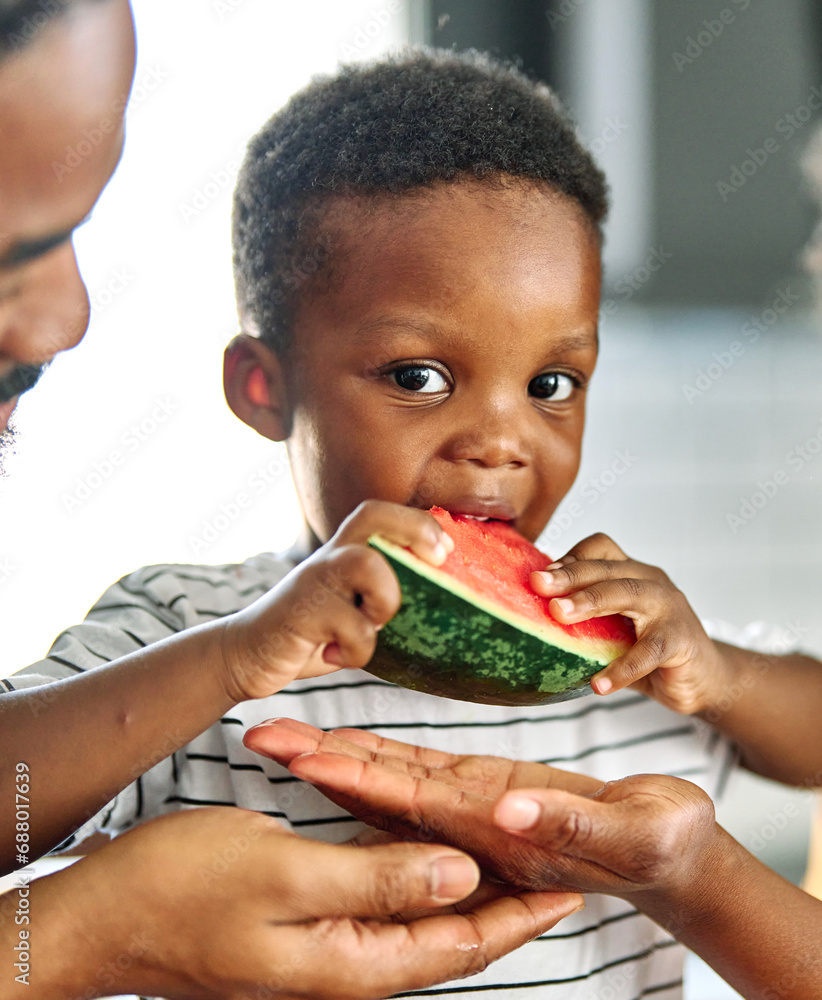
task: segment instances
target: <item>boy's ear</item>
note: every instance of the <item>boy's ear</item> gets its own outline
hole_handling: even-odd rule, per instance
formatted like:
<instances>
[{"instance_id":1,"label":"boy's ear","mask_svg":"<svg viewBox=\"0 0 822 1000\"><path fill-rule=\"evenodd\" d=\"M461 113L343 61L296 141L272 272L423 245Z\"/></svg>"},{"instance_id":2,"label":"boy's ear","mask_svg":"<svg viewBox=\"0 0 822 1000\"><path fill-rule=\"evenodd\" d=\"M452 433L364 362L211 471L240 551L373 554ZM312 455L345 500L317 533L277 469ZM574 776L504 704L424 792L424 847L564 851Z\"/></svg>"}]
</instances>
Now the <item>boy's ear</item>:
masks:
<instances>
[{"instance_id":1,"label":"boy's ear","mask_svg":"<svg viewBox=\"0 0 822 1000\"><path fill-rule=\"evenodd\" d=\"M257 338L244 333L234 338L224 352L224 393L230 409L242 421L270 440L283 441L290 435L290 422L282 364L274 351L266 346Z\"/></svg>"}]
</instances>

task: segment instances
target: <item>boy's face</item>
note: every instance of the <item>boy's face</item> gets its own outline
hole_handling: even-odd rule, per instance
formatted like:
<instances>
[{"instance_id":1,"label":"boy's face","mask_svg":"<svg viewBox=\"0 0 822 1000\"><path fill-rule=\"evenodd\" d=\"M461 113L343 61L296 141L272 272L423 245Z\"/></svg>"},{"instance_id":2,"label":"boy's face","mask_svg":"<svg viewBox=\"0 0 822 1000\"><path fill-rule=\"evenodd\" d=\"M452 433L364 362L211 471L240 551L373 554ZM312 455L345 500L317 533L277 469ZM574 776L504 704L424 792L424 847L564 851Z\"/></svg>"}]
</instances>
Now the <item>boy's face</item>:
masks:
<instances>
[{"instance_id":1,"label":"boy's face","mask_svg":"<svg viewBox=\"0 0 822 1000\"><path fill-rule=\"evenodd\" d=\"M76 265L71 239L74 228L87 217L120 157L123 139L122 118L134 68L134 39L129 4L124 0L111 0L107 3L84 5L47 25L30 44L0 60L0 433L6 427L20 390L36 377L37 368L80 340L88 322L88 298Z\"/></svg>"},{"instance_id":2,"label":"boy's face","mask_svg":"<svg viewBox=\"0 0 822 1000\"><path fill-rule=\"evenodd\" d=\"M585 390L596 363L600 275L599 247L575 201L525 182L509 181L504 190L473 181L437 187L366 213L361 203L341 200L332 207L331 230L341 230L342 254L332 253L335 273L328 289L305 295L295 319L293 360L282 372L284 427L294 477L309 527L324 542L360 501L373 498L426 508L436 504L451 511L509 520L527 539L535 540L577 476L584 422Z\"/></svg>"}]
</instances>

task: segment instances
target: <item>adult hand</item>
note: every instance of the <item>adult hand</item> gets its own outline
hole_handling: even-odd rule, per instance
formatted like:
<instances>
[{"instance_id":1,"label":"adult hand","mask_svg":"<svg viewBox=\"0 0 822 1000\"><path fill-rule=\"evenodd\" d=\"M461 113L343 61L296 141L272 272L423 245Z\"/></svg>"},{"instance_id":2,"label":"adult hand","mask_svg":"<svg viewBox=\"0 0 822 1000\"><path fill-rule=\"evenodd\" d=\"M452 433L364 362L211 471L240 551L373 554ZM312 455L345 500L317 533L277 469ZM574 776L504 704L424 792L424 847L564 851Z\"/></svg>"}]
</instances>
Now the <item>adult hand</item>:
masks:
<instances>
[{"instance_id":1,"label":"adult hand","mask_svg":"<svg viewBox=\"0 0 822 1000\"><path fill-rule=\"evenodd\" d=\"M353 729L326 733L293 720L279 720L250 729L244 740L247 747L288 766L293 774L316 785L329 798L366 822L401 835L450 843L473 855L490 874L520 887L604 892L626 898L637 892L660 892L674 896L708 863L718 830L710 797L688 781L661 775L641 775L607 783L542 765L489 756L463 756L415 747Z\"/></svg>"},{"instance_id":2,"label":"adult hand","mask_svg":"<svg viewBox=\"0 0 822 1000\"><path fill-rule=\"evenodd\" d=\"M487 964L537 936L583 904L579 896L526 892L478 904L465 913L449 912L404 920L393 915L447 906L467 897L478 886L477 864L449 847L404 843L369 846L332 845L300 838L263 815L231 807L191 810L154 820L128 833L73 866L31 885L30 987L2 979L12 967L9 958L0 977L4 998L28 997L32 985L39 1000L98 997L134 991L179 1000L260 1000L264 998L371 998L421 988L481 971ZM16 940L17 927L7 926L2 937Z\"/></svg>"}]
</instances>

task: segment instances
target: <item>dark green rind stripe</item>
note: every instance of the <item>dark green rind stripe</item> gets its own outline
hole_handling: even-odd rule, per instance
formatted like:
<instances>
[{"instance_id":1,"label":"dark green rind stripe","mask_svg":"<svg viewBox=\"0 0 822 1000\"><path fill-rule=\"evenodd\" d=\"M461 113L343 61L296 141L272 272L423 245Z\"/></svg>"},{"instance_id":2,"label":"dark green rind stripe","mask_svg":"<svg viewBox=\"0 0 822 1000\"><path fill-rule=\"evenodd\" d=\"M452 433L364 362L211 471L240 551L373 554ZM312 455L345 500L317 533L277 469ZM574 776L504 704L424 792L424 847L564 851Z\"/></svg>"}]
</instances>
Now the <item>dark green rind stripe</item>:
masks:
<instances>
[{"instance_id":1,"label":"dark green rind stripe","mask_svg":"<svg viewBox=\"0 0 822 1000\"><path fill-rule=\"evenodd\" d=\"M374 675L412 689L457 700L499 705L537 705L567 700L591 692L587 680L602 667L602 662L560 649L481 609L462 596L426 579L380 545L380 549L398 576L402 594L401 609L379 633L376 652L366 669Z\"/></svg>"}]
</instances>

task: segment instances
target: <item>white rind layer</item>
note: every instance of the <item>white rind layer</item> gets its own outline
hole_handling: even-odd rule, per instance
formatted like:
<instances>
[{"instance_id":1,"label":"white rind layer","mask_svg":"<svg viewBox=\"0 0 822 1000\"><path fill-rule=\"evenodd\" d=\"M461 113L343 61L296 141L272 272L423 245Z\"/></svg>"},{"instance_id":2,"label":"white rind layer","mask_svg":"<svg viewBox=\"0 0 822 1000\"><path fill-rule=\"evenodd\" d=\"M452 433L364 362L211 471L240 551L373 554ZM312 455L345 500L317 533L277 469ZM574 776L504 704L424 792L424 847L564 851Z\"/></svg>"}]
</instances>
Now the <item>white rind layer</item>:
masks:
<instances>
[{"instance_id":1,"label":"white rind layer","mask_svg":"<svg viewBox=\"0 0 822 1000\"><path fill-rule=\"evenodd\" d=\"M391 542L379 535L373 534L368 542L421 576L446 589L489 614L508 623L513 627L564 651L607 665L623 653L625 649L624 645L618 642L592 637L576 638L569 635L557 622L543 626L470 588L450 574L422 560L409 550Z\"/></svg>"}]
</instances>

